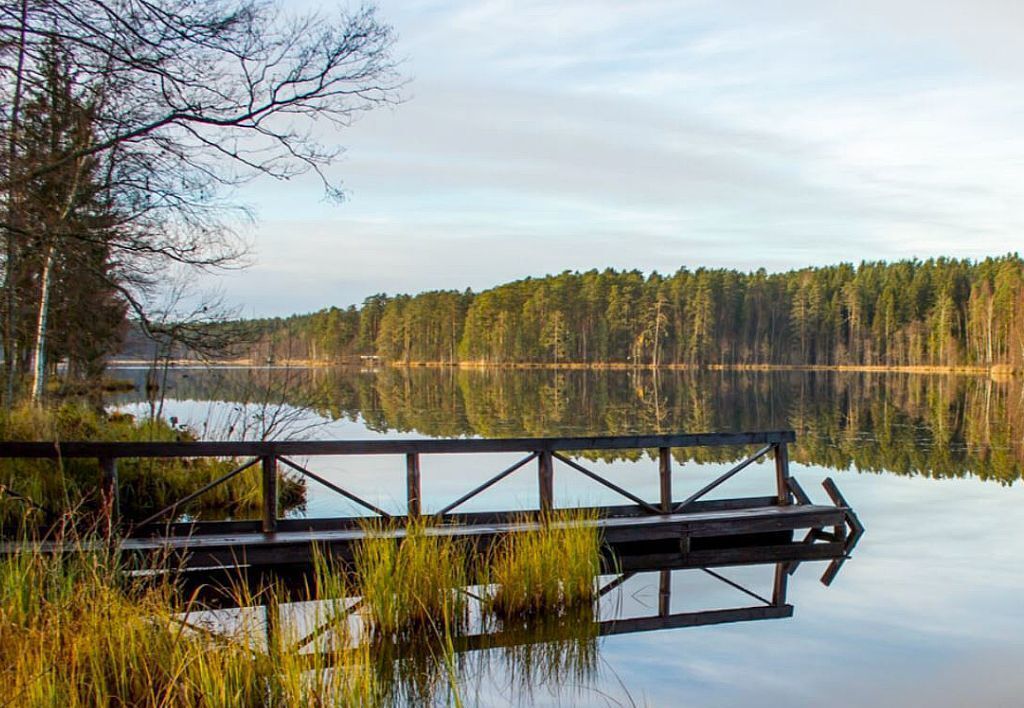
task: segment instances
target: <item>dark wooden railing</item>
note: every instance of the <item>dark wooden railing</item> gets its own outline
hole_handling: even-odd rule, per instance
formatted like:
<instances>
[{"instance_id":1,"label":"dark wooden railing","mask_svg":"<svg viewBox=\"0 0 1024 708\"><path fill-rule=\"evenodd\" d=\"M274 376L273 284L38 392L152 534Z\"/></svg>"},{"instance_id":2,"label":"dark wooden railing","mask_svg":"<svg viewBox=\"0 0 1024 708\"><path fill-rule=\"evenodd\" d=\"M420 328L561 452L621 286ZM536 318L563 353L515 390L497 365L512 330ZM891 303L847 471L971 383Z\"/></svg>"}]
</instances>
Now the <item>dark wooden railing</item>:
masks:
<instances>
[{"instance_id":1,"label":"dark wooden railing","mask_svg":"<svg viewBox=\"0 0 1024 708\"><path fill-rule=\"evenodd\" d=\"M248 459L226 474L134 525L138 530L165 518L173 518L178 510L201 495L259 463L262 481L262 532L273 533L278 527L277 487L279 463L341 495L381 517L391 518L384 510L294 461L293 457L373 455L404 455L406 474L406 514L413 518L422 514L420 455L438 454L479 453L526 453L524 457L434 513L440 518L536 459L540 512L554 508L554 469L556 461L632 501L645 514L666 514L687 511L705 495L753 463L770 454L774 455L776 492L774 499L778 505L792 504L794 494L802 495L802 491L790 476L787 445L796 440L794 431L680 434L596 437L473 439L194 442L0 442L0 459L11 458L61 459L70 458L92 458L98 460L100 473L99 486L103 501L115 519L118 507L117 460L127 458L177 458L222 457ZM652 504L563 454L569 451L657 449L660 499ZM671 448L757 445L760 449L679 503L673 500Z\"/></svg>"}]
</instances>

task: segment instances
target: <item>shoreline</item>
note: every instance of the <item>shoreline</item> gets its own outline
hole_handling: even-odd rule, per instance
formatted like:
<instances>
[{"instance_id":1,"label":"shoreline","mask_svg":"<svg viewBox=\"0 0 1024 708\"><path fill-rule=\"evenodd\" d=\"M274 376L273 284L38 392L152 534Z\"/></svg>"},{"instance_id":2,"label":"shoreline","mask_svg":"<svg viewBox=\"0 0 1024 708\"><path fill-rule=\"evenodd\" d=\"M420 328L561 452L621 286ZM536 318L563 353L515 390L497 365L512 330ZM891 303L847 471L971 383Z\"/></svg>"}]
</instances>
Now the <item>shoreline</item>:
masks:
<instances>
[{"instance_id":1,"label":"shoreline","mask_svg":"<svg viewBox=\"0 0 1024 708\"><path fill-rule=\"evenodd\" d=\"M943 366L937 365L876 365L838 364L834 365L814 364L710 364L699 366L684 364L643 364L635 365L623 362L505 362L499 363L475 361L448 362L436 361L383 361L365 362L295 359L281 360L271 364L256 362L248 357L214 362L201 362L185 359L170 361L172 368L244 368L251 369L332 368L377 369L384 367L407 369L421 368L491 370L580 370L611 371L652 370L683 371L812 372L881 373L900 373L938 375L984 375L999 379L1021 376L1024 372L1005 365L982 366L974 365ZM136 359L121 359L108 362L111 368L148 368L153 362Z\"/></svg>"}]
</instances>

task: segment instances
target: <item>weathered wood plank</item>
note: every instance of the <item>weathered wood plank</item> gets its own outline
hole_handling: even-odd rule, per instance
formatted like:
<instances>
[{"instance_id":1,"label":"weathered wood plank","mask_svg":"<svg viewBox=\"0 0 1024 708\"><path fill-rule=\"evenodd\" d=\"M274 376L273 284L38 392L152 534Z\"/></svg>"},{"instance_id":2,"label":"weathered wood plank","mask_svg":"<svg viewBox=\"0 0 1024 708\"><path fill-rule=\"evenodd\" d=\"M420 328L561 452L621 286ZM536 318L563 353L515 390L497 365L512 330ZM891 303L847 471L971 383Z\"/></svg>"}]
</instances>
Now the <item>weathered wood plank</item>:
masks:
<instances>
[{"instance_id":1,"label":"weathered wood plank","mask_svg":"<svg viewBox=\"0 0 1024 708\"><path fill-rule=\"evenodd\" d=\"M773 506L671 514L667 515L605 518L593 522L601 528L605 541L611 545L641 541L677 540L682 537L705 538L739 535L750 535L834 525L842 516L844 510L826 506L800 506L783 507ZM253 563L308 563L312 545L349 545L363 537L365 532L358 528L323 529L286 531L278 527L276 534L268 535L261 531L171 537L129 538L121 542L122 550L132 553L168 552L190 554L189 565ZM473 540L490 539L503 535L537 528L540 522L506 521L500 523L454 526L445 525L427 528L427 533L457 536ZM26 546L17 542L0 543L0 554L15 552ZM63 550L60 545L45 542L31 545L44 553ZM405 529L398 527L382 532L395 538L404 537Z\"/></svg>"},{"instance_id":2,"label":"weathered wood plank","mask_svg":"<svg viewBox=\"0 0 1024 708\"><path fill-rule=\"evenodd\" d=\"M645 516L602 519L597 522L607 543L613 546L625 543L677 540L682 537L705 538L772 533L834 524L843 512L832 507L791 506L718 511L660 516ZM125 551L134 553L175 552L188 555L188 566L243 563L258 564L308 563L313 543L325 547L350 546L365 536L359 528L324 530L285 531L280 528L272 537L253 532L217 535L199 535L163 538L138 538L125 540L121 546ZM504 535L538 528L538 522L506 521L497 523L462 526L440 526L431 528L426 532L460 537L485 545ZM406 531L398 527L385 533L400 539Z\"/></svg>"},{"instance_id":3,"label":"weathered wood plank","mask_svg":"<svg viewBox=\"0 0 1024 708\"><path fill-rule=\"evenodd\" d=\"M257 520L205 521L200 520L163 525L153 530L173 536L244 533L260 532L261 522ZM278 519L278 531L295 531L336 530L356 527L368 517L335 517L331 518L312 518ZM453 525L496 524L537 515L538 510L514 510L508 511L469 512L445 514L445 521ZM725 499L700 500L691 504L688 511L697 512L772 506L777 498L771 497L748 497ZM598 515L604 518L630 518L649 515L648 511L638 505L615 505L596 507L559 507L560 510L569 509L589 512L583 515ZM406 517L392 516L394 523L403 524L407 521Z\"/></svg>"},{"instance_id":4,"label":"weathered wood plank","mask_svg":"<svg viewBox=\"0 0 1024 708\"><path fill-rule=\"evenodd\" d=\"M661 447L659 451L660 506L663 513L669 513L672 508L672 501L671 458L670 449L666 447Z\"/></svg>"},{"instance_id":5,"label":"weathered wood plank","mask_svg":"<svg viewBox=\"0 0 1024 708\"><path fill-rule=\"evenodd\" d=\"M788 445L784 442L780 442L775 444L775 464L777 485L778 503L784 505L792 504L792 494L788 485L788 481L790 476L789 468Z\"/></svg>"},{"instance_id":6,"label":"weathered wood plank","mask_svg":"<svg viewBox=\"0 0 1024 708\"><path fill-rule=\"evenodd\" d=\"M551 451L542 451L538 457L538 476L539 498L539 508L542 513L548 513L553 509L554 503L553 466L553 457Z\"/></svg>"},{"instance_id":7,"label":"weathered wood plank","mask_svg":"<svg viewBox=\"0 0 1024 708\"><path fill-rule=\"evenodd\" d=\"M522 452L696 447L785 443L795 441L795 431L782 431L579 437L475 439L356 440L172 442L34 442L8 441L0 442L0 458L19 458L126 457L139 458L162 457L220 457L284 455L288 456L473 453Z\"/></svg>"},{"instance_id":8,"label":"weathered wood plank","mask_svg":"<svg viewBox=\"0 0 1024 708\"><path fill-rule=\"evenodd\" d=\"M420 516L421 512L421 497L422 499L421 487L420 464L419 455L415 453L407 453L406 458L407 515L411 518L416 518Z\"/></svg>"},{"instance_id":9,"label":"weathered wood plank","mask_svg":"<svg viewBox=\"0 0 1024 708\"><path fill-rule=\"evenodd\" d=\"M273 456L262 457L261 464L262 488L262 532L267 533L276 533L278 520L278 487L277 458Z\"/></svg>"}]
</instances>

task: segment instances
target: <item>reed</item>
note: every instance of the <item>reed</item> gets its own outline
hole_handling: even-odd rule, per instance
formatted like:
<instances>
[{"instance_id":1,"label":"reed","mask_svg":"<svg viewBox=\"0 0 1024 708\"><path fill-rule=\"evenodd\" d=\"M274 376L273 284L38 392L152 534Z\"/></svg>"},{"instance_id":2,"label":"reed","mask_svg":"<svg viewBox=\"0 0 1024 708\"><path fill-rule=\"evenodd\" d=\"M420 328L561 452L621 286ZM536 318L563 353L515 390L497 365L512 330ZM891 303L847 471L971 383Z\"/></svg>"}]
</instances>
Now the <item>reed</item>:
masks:
<instances>
[{"instance_id":1,"label":"reed","mask_svg":"<svg viewBox=\"0 0 1024 708\"><path fill-rule=\"evenodd\" d=\"M296 626L287 625L268 642L261 608L240 612L246 619L230 637L204 630L188 621L198 609L190 599L177 596L172 578L136 580L128 576L115 554L81 551L52 556L28 551L0 561L0 666L5 667L4 701L27 706L197 706L220 707L277 705L281 706L382 705L383 692L366 648L350 647L344 640L321 652L299 652ZM251 592L238 585L234 601L276 608L281 590L272 586ZM324 565L318 589L336 589L343 576Z\"/></svg>"},{"instance_id":2,"label":"reed","mask_svg":"<svg viewBox=\"0 0 1024 708\"><path fill-rule=\"evenodd\" d=\"M225 588L237 610L235 629L205 628L195 620L204 608L194 596L183 596L173 573L144 576L130 573L120 557L92 539L68 540L65 554L43 554L32 549L0 559L0 663L5 669L4 699L24 706L179 706L332 705L459 704L464 658L456 652L454 639L469 626L469 607L463 590L469 583L470 548L450 536L437 534L422 520L401 533L395 527L375 526L356 550L353 569L316 550L314 566L305 587L288 591L274 584L253 588L240 581ZM601 541L586 512L564 512L547 517L535 530L504 538L486 557L479 572L498 589L483 602L492 622L532 632L532 620L552 621L541 634L543 643L559 645L552 655L541 653L518 658L526 682L578 680L592 668L596 645L587 621L576 621L579 611L591 610ZM301 622L289 622L280 605L295 599L312 609L313 635L300 636Z\"/></svg>"},{"instance_id":3,"label":"reed","mask_svg":"<svg viewBox=\"0 0 1024 708\"><path fill-rule=\"evenodd\" d=\"M464 543L449 535L431 533L431 527L425 520L410 521L403 533L393 527L377 524L365 524L366 537L357 546L354 553L358 589L363 601L365 615L373 632L381 637L405 637L420 632L439 632L450 628L441 626L446 623L453 628L462 627L466 618L466 601L459 589L468 584L467 549Z\"/></svg>"},{"instance_id":4,"label":"reed","mask_svg":"<svg viewBox=\"0 0 1024 708\"><path fill-rule=\"evenodd\" d=\"M423 524L416 524L401 546L392 540L390 549L378 547L372 556L378 561L395 549L394 563L403 568L404 579L412 582L413 591L403 599L413 608L434 607L441 614L429 618L422 614L406 617L405 623L386 630L374 620L373 602L363 582L352 583L349 569L315 548L310 597L318 598L313 625L330 627L330 641L316 648L312 681L320 685L319 694L344 698L329 705L459 705L459 663L452 641L452 634L465 620L465 604L454 590L443 597L433 591L434 568L423 561L437 548L423 538ZM330 674L335 668L321 665L325 653L345 652L344 670L348 679L336 685ZM440 555L464 568L465 551L463 547L447 546ZM387 593L387 606L392 607L394 591L377 583L378 592ZM362 608L362 624L350 622L354 610ZM460 581L458 569L449 573L450 582ZM355 604L348 604L354 592L363 593ZM381 541L385 531L378 525L374 530ZM429 597L414 589L431 587ZM292 691L291 698L302 698L301 692Z\"/></svg>"},{"instance_id":5,"label":"reed","mask_svg":"<svg viewBox=\"0 0 1024 708\"><path fill-rule=\"evenodd\" d=\"M593 523L596 519L594 512L586 510L563 510L540 516L535 529L510 534L495 545L480 572L479 584L495 586L485 604L487 609L501 617L529 616L542 613L557 614L569 607L592 602L594 598L594 578L600 571L601 534ZM530 523L531 519L523 518L521 523Z\"/></svg>"}]
</instances>

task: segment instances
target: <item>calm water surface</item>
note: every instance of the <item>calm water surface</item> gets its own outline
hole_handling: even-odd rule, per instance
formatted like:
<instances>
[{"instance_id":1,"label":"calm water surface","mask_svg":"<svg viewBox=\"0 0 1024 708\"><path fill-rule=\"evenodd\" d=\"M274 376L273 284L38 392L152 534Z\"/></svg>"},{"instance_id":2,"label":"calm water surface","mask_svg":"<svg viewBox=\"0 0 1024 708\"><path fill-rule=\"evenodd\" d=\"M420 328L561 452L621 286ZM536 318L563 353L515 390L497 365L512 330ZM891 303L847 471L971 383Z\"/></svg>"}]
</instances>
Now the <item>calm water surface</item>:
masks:
<instances>
[{"instance_id":1,"label":"calm water surface","mask_svg":"<svg viewBox=\"0 0 1024 708\"><path fill-rule=\"evenodd\" d=\"M789 580L788 601L795 608L793 617L609 636L597 640L597 656L584 676L557 672L548 679L518 680L498 650L482 651L462 668L463 700L468 705L916 706L1024 706L1024 492L1020 481L1024 447L1024 391L1020 379L833 373L679 373L387 370L375 372L269 370L176 370L168 378L162 411L208 436L339 438L611 434L792 428L798 432L791 471L816 501L825 502L820 480L832 476L868 530L830 588L818 581L827 562L803 563ZM314 470L389 510L400 511L405 492L403 459L382 457L309 461ZM428 457L423 460L425 507L438 509L516 459L495 455ZM750 605L749 596L697 570L676 570L669 574L672 613ZM600 610L631 617L657 614L661 573L638 573L612 592ZM729 468L743 450L678 455L672 482L679 498ZM643 497L657 499L656 461L644 456L636 460L602 458L586 463ZM466 511L536 505L536 478L525 468L465 506ZM556 497L561 504L620 503L613 493L562 467L556 468ZM772 492L773 475L768 465L753 465L718 490L718 497ZM319 516L356 513L352 505L327 490L310 485L307 506L293 514ZM761 593L770 593L773 566L723 568L722 574ZM119 405L143 414L150 404L125 396ZM123 370L119 374L143 379L142 370Z\"/></svg>"}]
</instances>

